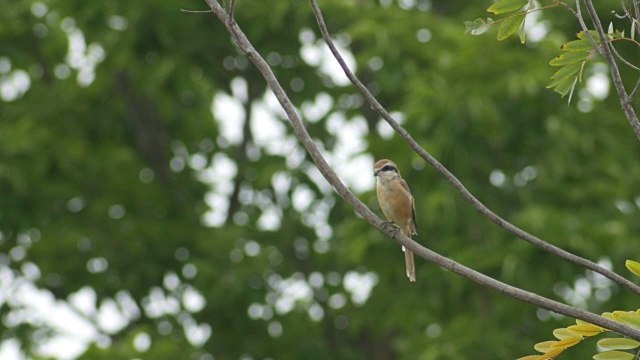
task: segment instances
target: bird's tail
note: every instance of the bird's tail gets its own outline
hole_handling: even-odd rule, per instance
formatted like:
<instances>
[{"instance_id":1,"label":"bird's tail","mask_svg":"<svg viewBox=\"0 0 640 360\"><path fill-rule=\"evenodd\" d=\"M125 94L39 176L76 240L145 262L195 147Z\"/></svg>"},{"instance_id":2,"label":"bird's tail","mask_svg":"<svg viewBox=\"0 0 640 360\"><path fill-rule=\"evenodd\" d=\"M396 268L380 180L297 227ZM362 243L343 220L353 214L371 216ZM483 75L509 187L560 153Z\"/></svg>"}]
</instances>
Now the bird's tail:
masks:
<instances>
[{"instance_id":1,"label":"bird's tail","mask_svg":"<svg viewBox=\"0 0 640 360\"><path fill-rule=\"evenodd\" d=\"M411 283L416 281L416 275L414 257L414 253L402 246L402 249L404 253L405 257L406 273ZM410 226L405 228L401 228L401 232L406 236L410 238L412 237L412 233L416 234L415 227Z\"/></svg>"},{"instance_id":2,"label":"bird's tail","mask_svg":"<svg viewBox=\"0 0 640 360\"><path fill-rule=\"evenodd\" d=\"M415 282L416 280L416 276L414 258L413 252L407 249L403 246L402 248L404 252L405 258L406 268L406 272L407 276L411 282Z\"/></svg>"}]
</instances>

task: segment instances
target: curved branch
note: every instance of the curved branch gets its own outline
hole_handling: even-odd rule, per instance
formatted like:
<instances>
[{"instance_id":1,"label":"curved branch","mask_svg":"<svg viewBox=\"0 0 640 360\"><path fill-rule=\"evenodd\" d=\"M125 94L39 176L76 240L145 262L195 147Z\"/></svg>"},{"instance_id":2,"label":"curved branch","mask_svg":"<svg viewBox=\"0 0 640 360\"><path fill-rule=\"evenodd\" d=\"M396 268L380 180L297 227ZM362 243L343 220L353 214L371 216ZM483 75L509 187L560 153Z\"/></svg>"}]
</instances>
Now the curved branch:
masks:
<instances>
[{"instance_id":1,"label":"curved branch","mask_svg":"<svg viewBox=\"0 0 640 360\"><path fill-rule=\"evenodd\" d=\"M517 227L494 213L469 192L461 182L445 167L412 139L409 133L401 127L353 73L348 67L335 46L329 34L320 10L315 0L309 0L314 12L321 32L325 41L347 76L358 89L372 108L378 112L391 126L395 131L401 135L413 150L432 166L480 213L499 226L516 236L540 248L561 258L579 265L602 275L640 295L640 287L622 276L591 261L559 248Z\"/></svg>"},{"instance_id":2,"label":"curved branch","mask_svg":"<svg viewBox=\"0 0 640 360\"><path fill-rule=\"evenodd\" d=\"M599 48L601 49L600 53L604 58L609 67L614 86L618 94L622 109L629 122L637 136L640 140L640 123L634 110L631 104L632 99L626 92L619 70L609 46L607 46L608 42L601 23L596 11L591 0L584 0L587 9L599 38L601 46Z\"/></svg>"},{"instance_id":3,"label":"curved branch","mask_svg":"<svg viewBox=\"0 0 640 360\"><path fill-rule=\"evenodd\" d=\"M320 171L325 178L344 199L351 204L358 214L380 231L400 244L408 248L421 257L466 278L496 291L517 299L557 313L584 320L635 339L640 340L640 331L589 312L572 307L514 287L501 282L462 265L452 260L442 256L426 248L397 231L379 218L350 191L340 180L328 164L311 138L297 112L266 61L260 56L241 30L235 21L229 21L228 16L216 0L205 0L237 42L238 47L248 56L261 73L281 105L284 109L296 134Z\"/></svg>"}]
</instances>

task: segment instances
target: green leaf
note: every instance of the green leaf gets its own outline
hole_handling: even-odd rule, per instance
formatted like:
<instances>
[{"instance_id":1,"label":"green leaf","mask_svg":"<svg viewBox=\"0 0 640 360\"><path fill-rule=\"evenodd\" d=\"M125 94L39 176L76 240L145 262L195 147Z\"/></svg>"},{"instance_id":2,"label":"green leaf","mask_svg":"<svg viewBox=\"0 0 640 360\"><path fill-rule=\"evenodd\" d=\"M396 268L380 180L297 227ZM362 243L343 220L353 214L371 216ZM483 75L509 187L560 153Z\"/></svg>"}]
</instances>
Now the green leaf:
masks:
<instances>
[{"instance_id":1,"label":"green leaf","mask_svg":"<svg viewBox=\"0 0 640 360\"><path fill-rule=\"evenodd\" d=\"M549 63L552 66L562 66L570 64L584 61L590 53L584 52L567 52L562 54L561 54L552 59Z\"/></svg>"},{"instance_id":2,"label":"green leaf","mask_svg":"<svg viewBox=\"0 0 640 360\"><path fill-rule=\"evenodd\" d=\"M519 35L521 44L525 44L526 40L526 35L525 28L526 16L525 19L523 19L522 23L519 29Z\"/></svg>"},{"instance_id":3,"label":"green leaf","mask_svg":"<svg viewBox=\"0 0 640 360\"><path fill-rule=\"evenodd\" d=\"M597 42L595 43L599 43L599 38L597 32L594 30L589 30L589 34L591 34L592 38ZM579 39L587 40L588 42L588 39L585 32L584 31L580 31L577 35Z\"/></svg>"},{"instance_id":4,"label":"green leaf","mask_svg":"<svg viewBox=\"0 0 640 360\"><path fill-rule=\"evenodd\" d=\"M607 351L601 353L594 356L593 355L593 359L598 360L629 360L634 358L634 355L633 355L629 353L618 351Z\"/></svg>"},{"instance_id":5,"label":"green leaf","mask_svg":"<svg viewBox=\"0 0 640 360\"><path fill-rule=\"evenodd\" d=\"M492 14L499 14L503 13L512 12L518 10L527 4L530 0L500 0L489 7L486 11Z\"/></svg>"},{"instance_id":6,"label":"green leaf","mask_svg":"<svg viewBox=\"0 0 640 360\"><path fill-rule=\"evenodd\" d=\"M570 64L565 66L561 68L557 71L551 76L551 79L561 80L566 79L573 76L579 72L583 64L579 63L574 63L576 64Z\"/></svg>"},{"instance_id":7,"label":"green leaf","mask_svg":"<svg viewBox=\"0 0 640 360\"><path fill-rule=\"evenodd\" d=\"M498 30L497 39L501 41L507 38L511 35L520 27L523 22L525 18L526 12L519 12L505 19Z\"/></svg>"},{"instance_id":8,"label":"green leaf","mask_svg":"<svg viewBox=\"0 0 640 360\"><path fill-rule=\"evenodd\" d=\"M582 65L580 62L575 64L570 64L565 66L561 68L552 75L550 79L556 80L546 86L549 88L557 85L561 82L574 76L580 71Z\"/></svg>"},{"instance_id":9,"label":"green leaf","mask_svg":"<svg viewBox=\"0 0 640 360\"><path fill-rule=\"evenodd\" d=\"M588 39L579 39L581 40L576 40L568 42L562 45L560 49L571 52L580 51L588 51L592 49L591 43L590 43Z\"/></svg>"},{"instance_id":10,"label":"green leaf","mask_svg":"<svg viewBox=\"0 0 640 360\"><path fill-rule=\"evenodd\" d=\"M606 349L617 350L623 350L634 349L640 346L640 342L632 339L624 338L610 338L606 339L599 340L597 344L601 347Z\"/></svg>"},{"instance_id":11,"label":"green leaf","mask_svg":"<svg viewBox=\"0 0 640 360\"><path fill-rule=\"evenodd\" d=\"M490 18L479 18L473 21L464 21L465 27L465 33L473 35L480 35L486 32L491 26L494 21Z\"/></svg>"},{"instance_id":12,"label":"green leaf","mask_svg":"<svg viewBox=\"0 0 640 360\"><path fill-rule=\"evenodd\" d=\"M627 260L625 263L625 265L629 271L631 271L634 275L639 276L640 276L640 263L631 260Z\"/></svg>"}]
</instances>

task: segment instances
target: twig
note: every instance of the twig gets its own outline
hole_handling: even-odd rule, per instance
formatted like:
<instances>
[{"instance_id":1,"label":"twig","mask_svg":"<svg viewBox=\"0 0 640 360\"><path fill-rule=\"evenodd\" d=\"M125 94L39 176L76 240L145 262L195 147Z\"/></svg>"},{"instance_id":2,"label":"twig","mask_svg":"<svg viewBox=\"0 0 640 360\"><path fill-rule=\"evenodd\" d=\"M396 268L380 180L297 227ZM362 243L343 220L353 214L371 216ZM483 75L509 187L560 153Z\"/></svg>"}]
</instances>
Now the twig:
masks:
<instances>
[{"instance_id":1,"label":"twig","mask_svg":"<svg viewBox=\"0 0 640 360\"><path fill-rule=\"evenodd\" d=\"M227 15L216 0L205 0L230 33L233 33L239 47L249 58L261 73L286 113L295 133L324 177L334 188L364 219L386 235L400 244L405 246L421 257L468 279L499 292L528 303L565 315L583 320L606 328L640 341L640 331L622 324L586 311L575 308L511 286L480 273L442 256L424 247L388 226L360 201L340 180L335 173L329 166L310 136L297 112L266 61L257 52L236 23L229 22Z\"/></svg>"},{"instance_id":2,"label":"twig","mask_svg":"<svg viewBox=\"0 0 640 360\"><path fill-rule=\"evenodd\" d=\"M315 14L322 35L329 48L347 76L358 89L373 109L379 113L405 140L413 150L438 171L476 210L501 227L516 236L548 252L600 274L610 279L640 295L640 288L632 282L610 270L603 267L587 259L583 258L559 248L528 233L495 214L470 193L465 187L451 172L413 140L409 133L401 127L353 73L348 67L335 46L330 36L320 10L315 0L309 0Z\"/></svg>"},{"instance_id":3,"label":"twig","mask_svg":"<svg viewBox=\"0 0 640 360\"><path fill-rule=\"evenodd\" d=\"M213 11L211 10L204 10L200 11L190 10L182 9L179 11L186 13L213 13Z\"/></svg>"},{"instance_id":4,"label":"twig","mask_svg":"<svg viewBox=\"0 0 640 360\"><path fill-rule=\"evenodd\" d=\"M629 62L620 55L615 48L613 44L613 42L612 42L608 44L610 45L609 46L618 59L623 63L633 69L637 71L640 71L640 68L637 67Z\"/></svg>"},{"instance_id":5,"label":"twig","mask_svg":"<svg viewBox=\"0 0 640 360\"><path fill-rule=\"evenodd\" d=\"M637 136L640 140L640 123L632 106L631 105L631 101L625 90L623 82L617 65L609 47L604 45L607 44L607 39L600 20L591 0L583 0L586 6L596 31L600 40L602 52L601 53L609 67L612 79L620 100L621 106L624 113Z\"/></svg>"},{"instance_id":6,"label":"twig","mask_svg":"<svg viewBox=\"0 0 640 360\"><path fill-rule=\"evenodd\" d=\"M640 88L640 78L636 83L636 84L633 90L629 96L629 101L633 100L635 97L637 93Z\"/></svg>"},{"instance_id":7,"label":"twig","mask_svg":"<svg viewBox=\"0 0 640 360\"><path fill-rule=\"evenodd\" d=\"M235 0L231 0L230 4L229 11L228 15L229 21L234 21L235 2Z\"/></svg>"},{"instance_id":8,"label":"twig","mask_svg":"<svg viewBox=\"0 0 640 360\"><path fill-rule=\"evenodd\" d=\"M635 28L636 32L640 37L640 22L639 24L638 19L640 16L640 10L638 5L638 1L634 1L636 0L632 1L634 8L634 14L636 15L631 17L631 21L635 23Z\"/></svg>"}]
</instances>

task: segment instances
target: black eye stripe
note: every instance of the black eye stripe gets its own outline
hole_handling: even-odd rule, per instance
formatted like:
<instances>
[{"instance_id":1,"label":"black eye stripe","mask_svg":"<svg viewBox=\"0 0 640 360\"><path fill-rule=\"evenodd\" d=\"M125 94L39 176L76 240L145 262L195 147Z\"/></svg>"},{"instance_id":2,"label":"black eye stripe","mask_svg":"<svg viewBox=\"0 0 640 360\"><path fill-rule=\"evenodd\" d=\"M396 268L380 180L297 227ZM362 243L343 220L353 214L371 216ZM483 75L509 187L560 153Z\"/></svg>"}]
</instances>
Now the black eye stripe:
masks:
<instances>
[{"instance_id":1,"label":"black eye stripe","mask_svg":"<svg viewBox=\"0 0 640 360\"><path fill-rule=\"evenodd\" d=\"M391 165L387 165L382 168L382 171L393 171L397 173L399 171L393 166Z\"/></svg>"}]
</instances>

